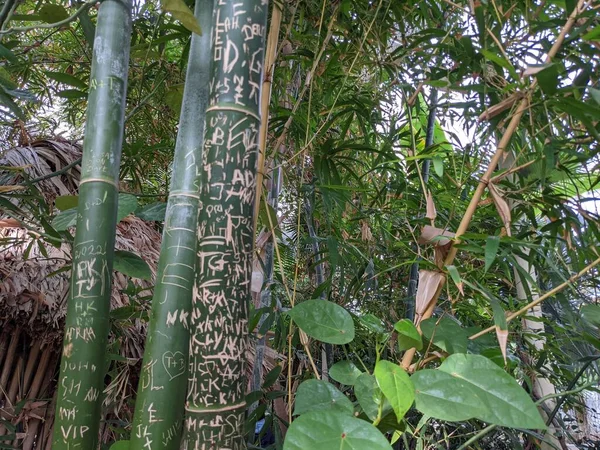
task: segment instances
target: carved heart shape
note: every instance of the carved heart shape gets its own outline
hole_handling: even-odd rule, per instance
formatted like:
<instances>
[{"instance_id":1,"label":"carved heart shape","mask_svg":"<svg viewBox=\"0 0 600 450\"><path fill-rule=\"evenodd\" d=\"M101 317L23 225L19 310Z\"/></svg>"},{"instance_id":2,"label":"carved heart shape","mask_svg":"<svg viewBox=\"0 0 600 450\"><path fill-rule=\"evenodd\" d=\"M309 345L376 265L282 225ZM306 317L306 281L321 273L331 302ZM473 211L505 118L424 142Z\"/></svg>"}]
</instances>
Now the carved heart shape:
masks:
<instances>
[{"instance_id":1,"label":"carved heart shape","mask_svg":"<svg viewBox=\"0 0 600 450\"><path fill-rule=\"evenodd\" d=\"M162 356L162 363L165 370L169 376L171 380L181 375L185 372L185 358L183 353L179 351L174 352L166 351Z\"/></svg>"}]
</instances>

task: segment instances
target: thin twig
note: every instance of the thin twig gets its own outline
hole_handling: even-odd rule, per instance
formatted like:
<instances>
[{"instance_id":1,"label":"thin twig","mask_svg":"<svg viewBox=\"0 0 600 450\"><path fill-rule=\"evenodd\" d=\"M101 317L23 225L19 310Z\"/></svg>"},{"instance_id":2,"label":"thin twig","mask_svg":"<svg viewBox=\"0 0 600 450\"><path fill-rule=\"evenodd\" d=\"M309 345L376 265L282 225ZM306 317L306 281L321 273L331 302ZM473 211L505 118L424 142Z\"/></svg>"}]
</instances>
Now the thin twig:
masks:
<instances>
[{"instance_id":1,"label":"thin twig","mask_svg":"<svg viewBox=\"0 0 600 450\"><path fill-rule=\"evenodd\" d=\"M48 24L39 24L31 26L25 27L15 27L0 31L0 35L4 35L8 34L25 32L32 31L38 29L48 29L62 26L67 24L75 20L85 11L91 7L98 3L98 0L93 0L85 3L71 16L67 18L57 22Z\"/></svg>"}]
</instances>

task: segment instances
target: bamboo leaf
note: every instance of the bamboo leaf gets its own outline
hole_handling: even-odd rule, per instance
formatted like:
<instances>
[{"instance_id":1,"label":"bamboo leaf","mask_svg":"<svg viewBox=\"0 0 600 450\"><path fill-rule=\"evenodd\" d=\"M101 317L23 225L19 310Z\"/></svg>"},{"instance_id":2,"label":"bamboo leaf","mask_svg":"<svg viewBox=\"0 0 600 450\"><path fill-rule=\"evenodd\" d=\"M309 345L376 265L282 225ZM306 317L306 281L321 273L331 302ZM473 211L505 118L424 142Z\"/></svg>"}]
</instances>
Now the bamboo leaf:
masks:
<instances>
[{"instance_id":1,"label":"bamboo leaf","mask_svg":"<svg viewBox=\"0 0 600 450\"><path fill-rule=\"evenodd\" d=\"M72 75L66 73L58 72L44 71L47 77L55 81L72 86L76 88L87 89L87 83L84 81Z\"/></svg>"},{"instance_id":2,"label":"bamboo leaf","mask_svg":"<svg viewBox=\"0 0 600 450\"><path fill-rule=\"evenodd\" d=\"M497 255L500 243L500 240L498 236L488 236L486 240L485 249L485 267L484 271L487 272L493 263Z\"/></svg>"},{"instance_id":3,"label":"bamboo leaf","mask_svg":"<svg viewBox=\"0 0 600 450\"><path fill-rule=\"evenodd\" d=\"M308 335L323 342L334 344L345 344L351 342L354 338L355 333L353 320L350 314L342 307L332 302L325 300L308 300L295 306L288 313L303 331Z\"/></svg>"},{"instance_id":4,"label":"bamboo leaf","mask_svg":"<svg viewBox=\"0 0 600 450\"><path fill-rule=\"evenodd\" d=\"M413 384L405 370L401 367L391 362L384 360L380 360L376 365L374 372L378 385L395 412L398 422L402 419L413 403L415 396L415 392Z\"/></svg>"},{"instance_id":5,"label":"bamboo leaf","mask_svg":"<svg viewBox=\"0 0 600 450\"><path fill-rule=\"evenodd\" d=\"M600 305L590 304L582 306L580 311L583 318L598 327L600 327Z\"/></svg>"},{"instance_id":6,"label":"bamboo leaf","mask_svg":"<svg viewBox=\"0 0 600 450\"><path fill-rule=\"evenodd\" d=\"M447 265L446 268L452 279L462 295L464 295L464 284L460 275L460 274L457 269L454 265Z\"/></svg>"},{"instance_id":7,"label":"bamboo leaf","mask_svg":"<svg viewBox=\"0 0 600 450\"><path fill-rule=\"evenodd\" d=\"M59 91L56 95L62 98L68 99L72 99L87 98L88 94L85 92L80 90L74 89L67 89L65 90Z\"/></svg>"},{"instance_id":8,"label":"bamboo leaf","mask_svg":"<svg viewBox=\"0 0 600 450\"><path fill-rule=\"evenodd\" d=\"M149 280L153 277L149 266L140 256L128 251L115 251L115 256L113 268L117 271L129 276L133 278L137 278L145 280Z\"/></svg>"}]
</instances>

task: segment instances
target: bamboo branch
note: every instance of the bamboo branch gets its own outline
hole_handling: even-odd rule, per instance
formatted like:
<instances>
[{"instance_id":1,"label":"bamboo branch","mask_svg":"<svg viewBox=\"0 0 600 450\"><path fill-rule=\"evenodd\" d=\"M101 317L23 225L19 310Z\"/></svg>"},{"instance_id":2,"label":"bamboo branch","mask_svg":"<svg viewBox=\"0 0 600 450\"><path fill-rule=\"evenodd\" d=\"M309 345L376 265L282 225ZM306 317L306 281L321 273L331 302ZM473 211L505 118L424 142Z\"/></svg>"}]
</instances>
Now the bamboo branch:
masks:
<instances>
[{"instance_id":1,"label":"bamboo branch","mask_svg":"<svg viewBox=\"0 0 600 450\"><path fill-rule=\"evenodd\" d=\"M528 92L519 103L517 108L510 121L485 172L480 181L456 232L455 237L450 250L443 265L451 265L456 257L457 251L456 244L461 243L460 238L467 230L474 215L479 202L498 164L503 157L513 135L516 131L519 125L521 119L529 104L529 95L533 92L537 85L537 79L530 84ZM565 38L566 34L570 31L579 15L589 2L584 0L579 0L564 26L560 32L555 42L547 55L546 62L550 62L558 52ZM420 320L421 321L431 317L442 289L438 289ZM416 349L413 348L408 350L404 355L402 362L402 366L406 369L410 368ZM495 328L491 327L488 331Z\"/></svg>"},{"instance_id":2,"label":"bamboo branch","mask_svg":"<svg viewBox=\"0 0 600 450\"><path fill-rule=\"evenodd\" d=\"M598 258L579 272L571 277L567 280L530 303L517 311L510 314L506 319L508 323L515 318L523 314L532 308L538 305L570 285L577 280L586 274L600 263L600 258ZM494 325L469 337L469 339L473 340L495 329Z\"/></svg>"}]
</instances>

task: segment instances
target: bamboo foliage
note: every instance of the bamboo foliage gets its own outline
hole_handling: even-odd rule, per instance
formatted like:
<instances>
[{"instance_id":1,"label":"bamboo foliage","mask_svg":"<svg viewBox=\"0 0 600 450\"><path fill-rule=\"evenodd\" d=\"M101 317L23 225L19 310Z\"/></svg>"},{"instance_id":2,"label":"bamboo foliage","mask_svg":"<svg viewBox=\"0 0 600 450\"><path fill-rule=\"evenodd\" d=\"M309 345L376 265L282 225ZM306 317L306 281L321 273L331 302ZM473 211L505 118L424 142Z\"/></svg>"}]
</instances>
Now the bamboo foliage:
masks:
<instances>
[{"instance_id":1,"label":"bamboo foliage","mask_svg":"<svg viewBox=\"0 0 600 450\"><path fill-rule=\"evenodd\" d=\"M259 107L267 10L267 2L220 0L214 7L212 37L213 64L210 88L210 104L206 114L206 136L201 175L201 207L199 215L197 272L192 304L189 379L183 449L234 448L245 448L244 426L246 382L244 378L245 354L248 339L247 318L251 284L253 237L253 223L260 116Z\"/></svg>"},{"instance_id":2,"label":"bamboo foliage","mask_svg":"<svg viewBox=\"0 0 600 450\"><path fill-rule=\"evenodd\" d=\"M180 126L175 151L172 181L167 208L157 280L153 300L153 306L139 386L130 444L131 449L155 448L166 449L179 448L187 383L186 371L188 360L189 334L189 319L196 258L199 187L198 171L202 156L205 112L208 101L208 81L210 65L210 34L213 0L196 0L195 14L202 30L202 36L193 33L181 112Z\"/></svg>"},{"instance_id":3,"label":"bamboo foliage","mask_svg":"<svg viewBox=\"0 0 600 450\"><path fill-rule=\"evenodd\" d=\"M119 171L124 123L124 117L131 32L132 0L106 0L100 5L93 54L77 218L77 225L73 251L72 274L60 372L55 423L53 435L53 449L77 448L92 449L97 446L105 372L105 355L109 325L110 290L114 249L118 193Z\"/></svg>"}]
</instances>

